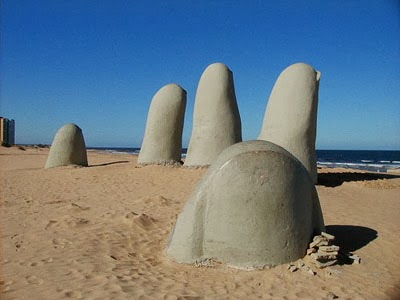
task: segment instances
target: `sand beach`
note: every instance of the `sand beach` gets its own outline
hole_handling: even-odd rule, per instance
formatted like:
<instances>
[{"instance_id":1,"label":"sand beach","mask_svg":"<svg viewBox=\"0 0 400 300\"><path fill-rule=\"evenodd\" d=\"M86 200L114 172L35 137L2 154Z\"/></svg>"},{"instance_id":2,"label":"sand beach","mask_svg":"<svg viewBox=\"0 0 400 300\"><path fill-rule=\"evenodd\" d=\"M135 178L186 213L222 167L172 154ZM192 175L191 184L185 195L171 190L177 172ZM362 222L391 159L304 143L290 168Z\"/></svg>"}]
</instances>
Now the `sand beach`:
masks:
<instances>
[{"instance_id":1,"label":"sand beach","mask_svg":"<svg viewBox=\"0 0 400 300\"><path fill-rule=\"evenodd\" d=\"M400 178L398 174L374 173L345 169L319 168L317 189L328 233L336 236L336 243L343 251L352 252L361 258L361 264L341 264L319 270L313 275L300 269L290 273L287 264L258 271L245 271L231 268L218 263L208 266L179 265L166 257L166 248L172 228L185 203L206 170L159 166L137 167L137 155L112 154L88 150L89 167L66 167L43 169L49 152L46 148L0 148L0 232L1 236L0 269L0 299L255 299L400 299L400 260L398 255L400 247Z\"/></svg>"}]
</instances>

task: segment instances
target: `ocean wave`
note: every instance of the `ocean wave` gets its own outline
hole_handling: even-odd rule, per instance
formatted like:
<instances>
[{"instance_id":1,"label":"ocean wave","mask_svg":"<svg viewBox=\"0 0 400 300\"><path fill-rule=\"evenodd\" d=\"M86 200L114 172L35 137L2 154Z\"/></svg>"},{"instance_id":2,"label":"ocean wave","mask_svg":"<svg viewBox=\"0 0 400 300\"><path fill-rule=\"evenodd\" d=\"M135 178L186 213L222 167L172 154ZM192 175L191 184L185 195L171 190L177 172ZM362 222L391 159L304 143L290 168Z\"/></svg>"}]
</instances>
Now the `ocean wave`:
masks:
<instances>
[{"instance_id":1,"label":"ocean wave","mask_svg":"<svg viewBox=\"0 0 400 300\"><path fill-rule=\"evenodd\" d=\"M336 150L317 150L317 165L321 167L358 169L370 171L385 172L389 170L400 169L400 151L362 151L354 150L356 151ZM124 154L137 155L141 152L139 147L126 148L120 147L97 147L92 148L87 148L98 151L113 154ZM187 154L187 148L183 148L181 156L183 160Z\"/></svg>"},{"instance_id":2,"label":"ocean wave","mask_svg":"<svg viewBox=\"0 0 400 300\"><path fill-rule=\"evenodd\" d=\"M140 149L136 148L88 148L88 150L93 150L97 151L101 153L115 154L118 155L125 154L138 155L140 151Z\"/></svg>"},{"instance_id":3,"label":"ocean wave","mask_svg":"<svg viewBox=\"0 0 400 300\"><path fill-rule=\"evenodd\" d=\"M368 163L346 162L317 162L317 165L321 167L336 168L342 168L355 169L371 171L378 172L386 172L389 170L400 169L400 165L399 164L383 163L380 164L376 163Z\"/></svg>"}]
</instances>

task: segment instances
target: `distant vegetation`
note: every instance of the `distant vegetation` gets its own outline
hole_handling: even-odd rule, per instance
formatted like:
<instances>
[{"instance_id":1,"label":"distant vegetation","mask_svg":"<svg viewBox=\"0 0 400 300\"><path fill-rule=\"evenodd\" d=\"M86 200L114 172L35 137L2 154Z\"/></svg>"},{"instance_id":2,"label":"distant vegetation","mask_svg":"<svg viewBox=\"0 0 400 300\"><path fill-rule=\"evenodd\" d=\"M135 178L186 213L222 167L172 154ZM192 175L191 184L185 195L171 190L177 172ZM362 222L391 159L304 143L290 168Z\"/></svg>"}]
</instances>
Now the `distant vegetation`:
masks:
<instances>
[{"instance_id":1,"label":"distant vegetation","mask_svg":"<svg viewBox=\"0 0 400 300\"><path fill-rule=\"evenodd\" d=\"M2 141L1 146L4 147L10 148L10 147L14 146L21 150L26 150L26 148L50 148L50 145L42 144L23 145L11 145L7 143L3 142Z\"/></svg>"}]
</instances>

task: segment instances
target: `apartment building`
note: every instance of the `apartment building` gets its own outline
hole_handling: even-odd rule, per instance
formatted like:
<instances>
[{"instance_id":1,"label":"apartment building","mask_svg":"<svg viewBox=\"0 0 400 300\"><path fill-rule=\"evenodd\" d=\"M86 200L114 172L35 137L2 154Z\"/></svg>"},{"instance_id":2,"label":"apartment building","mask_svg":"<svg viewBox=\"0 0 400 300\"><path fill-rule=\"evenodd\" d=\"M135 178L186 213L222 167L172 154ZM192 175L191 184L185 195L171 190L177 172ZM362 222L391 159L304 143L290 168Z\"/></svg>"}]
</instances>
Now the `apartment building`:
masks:
<instances>
[{"instance_id":1,"label":"apartment building","mask_svg":"<svg viewBox=\"0 0 400 300\"><path fill-rule=\"evenodd\" d=\"M0 141L1 145L14 145L15 143L15 120L6 118L0 117Z\"/></svg>"}]
</instances>

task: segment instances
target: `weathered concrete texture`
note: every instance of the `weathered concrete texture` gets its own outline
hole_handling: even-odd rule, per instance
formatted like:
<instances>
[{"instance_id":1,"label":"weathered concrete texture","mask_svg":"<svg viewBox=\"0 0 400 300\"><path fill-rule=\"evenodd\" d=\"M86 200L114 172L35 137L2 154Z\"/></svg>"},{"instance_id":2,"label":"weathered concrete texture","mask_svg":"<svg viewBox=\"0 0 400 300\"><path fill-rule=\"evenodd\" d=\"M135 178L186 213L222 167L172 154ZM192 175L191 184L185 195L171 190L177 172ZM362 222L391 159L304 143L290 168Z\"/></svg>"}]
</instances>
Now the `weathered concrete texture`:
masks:
<instances>
[{"instance_id":1,"label":"weathered concrete texture","mask_svg":"<svg viewBox=\"0 0 400 300\"><path fill-rule=\"evenodd\" d=\"M223 150L231 145L242 141L241 126L241 122L235 94L233 75L226 65L218 62L207 67L200 79L196 95L193 119L193 128L186 159L184 165L189 167L204 166L208 166Z\"/></svg>"},{"instance_id":2,"label":"weathered concrete texture","mask_svg":"<svg viewBox=\"0 0 400 300\"><path fill-rule=\"evenodd\" d=\"M167 253L175 261L185 263L205 262L209 259L214 259L235 267L250 269L277 265L293 261L305 255L308 245L314 234L324 231L324 223L316 189L306 169L295 157L281 147L269 142L257 140L235 144L223 151L213 163L199 184L179 216L169 242Z\"/></svg>"},{"instance_id":3,"label":"weathered concrete texture","mask_svg":"<svg viewBox=\"0 0 400 300\"><path fill-rule=\"evenodd\" d=\"M87 155L85 143L82 131L77 125L73 124L68 124L60 128L57 133L54 139L51 147L49 153L48 158L45 165L45 168L50 168L63 166L72 165L88 166Z\"/></svg>"},{"instance_id":4,"label":"weathered concrete texture","mask_svg":"<svg viewBox=\"0 0 400 300\"><path fill-rule=\"evenodd\" d=\"M159 90L154 96L151 103L148 115L144 139L138 159L138 164L146 165L151 164L177 164L181 162L182 142L182 135L186 103L186 91L176 84L168 84Z\"/></svg>"},{"instance_id":5,"label":"weathered concrete texture","mask_svg":"<svg viewBox=\"0 0 400 300\"><path fill-rule=\"evenodd\" d=\"M309 65L302 63L298 63L288 67L281 73L274 86L269 99L261 132L258 139L270 141L279 145L287 150L300 160L309 172L315 184L317 181L317 170L315 145L316 137L318 97L320 73Z\"/></svg>"}]
</instances>

